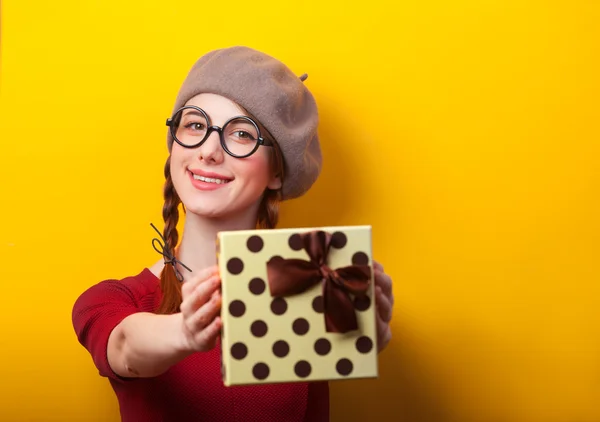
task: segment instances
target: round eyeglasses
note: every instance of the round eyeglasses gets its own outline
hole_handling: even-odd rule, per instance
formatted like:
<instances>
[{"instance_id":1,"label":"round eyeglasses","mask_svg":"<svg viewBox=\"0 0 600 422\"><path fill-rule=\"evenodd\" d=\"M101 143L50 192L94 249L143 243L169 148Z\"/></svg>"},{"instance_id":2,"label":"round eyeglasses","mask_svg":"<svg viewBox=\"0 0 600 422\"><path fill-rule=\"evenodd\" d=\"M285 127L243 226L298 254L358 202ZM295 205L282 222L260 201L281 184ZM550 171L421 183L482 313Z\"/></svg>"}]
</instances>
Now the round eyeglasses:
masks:
<instances>
[{"instance_id":1,"label":"round eyeglasses","mask_svg":"<svg viewBox=\"0 0 600 422\"><path fill-rule=\"evenodd\" d=\"M170 129L171 137L180 145L187 148L195 148L203 144L212 132L216 131L219 135L222 148L230 155L237 158L244 158L253 154L261 146L273 146L270 141L262 137L258 125L250 118L246 116L237 116L230 119L221 127L211 125L210 120L206 112L197 106L184 106L175 112L173 116L167 120L166 124Z\"/></svg>"}]
</instances>

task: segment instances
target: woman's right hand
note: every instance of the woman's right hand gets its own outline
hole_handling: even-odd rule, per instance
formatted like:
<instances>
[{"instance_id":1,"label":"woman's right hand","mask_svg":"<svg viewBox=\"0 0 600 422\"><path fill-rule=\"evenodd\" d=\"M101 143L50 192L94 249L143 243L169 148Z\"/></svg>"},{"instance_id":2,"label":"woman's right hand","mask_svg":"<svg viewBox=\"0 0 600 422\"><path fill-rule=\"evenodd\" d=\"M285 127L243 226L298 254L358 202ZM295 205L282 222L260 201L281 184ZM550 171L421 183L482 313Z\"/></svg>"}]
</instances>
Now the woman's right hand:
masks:
<instances>
[{"instance_id":1,"label":"woman's right hand","mask_svg":"<svg viewBox=\"0 0 600 422\"><path fill-rule=\"evenodd\" d=\"M182 284L182 298L181 311L184 348L189 351L207 351L215 347L222 325L220 316L221 302L220 286L221 282L217 265L200 271L196 276Z\"/></svg>"}]
</instances>

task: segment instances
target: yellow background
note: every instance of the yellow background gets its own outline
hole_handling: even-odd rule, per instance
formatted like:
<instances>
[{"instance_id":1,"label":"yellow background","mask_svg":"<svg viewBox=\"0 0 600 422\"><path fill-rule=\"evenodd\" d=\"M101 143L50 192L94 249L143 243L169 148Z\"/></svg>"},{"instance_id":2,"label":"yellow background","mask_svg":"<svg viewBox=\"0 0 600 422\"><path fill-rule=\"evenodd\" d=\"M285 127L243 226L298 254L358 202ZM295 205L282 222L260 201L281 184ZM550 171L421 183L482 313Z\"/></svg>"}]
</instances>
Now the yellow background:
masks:
<instances>
[{"instance_id":1,"label":"yellow background","mask_svg":"<svg viewBox=\"0 0 600 422\"><path fill-rule=\"evenodd\" d=\"M392 343L381 356L381 379L332 384L332 421L481 422L600 422L599 205L598 145L600 130L599 83L600 7L596 1L478 1L472 0L404 2L280 1L179 2L94 0L34 1L4 0L2 6L0 101L1 271L0 421L118 421L118 407L107 381L99 377L88 354L77 342L70 322L71 305L84 289L102 279L134 274L158 258L151 246L151 221L161 226L162 166L166 158L165 127L178 87L193 62L209 49L242 43L277 56L299 74L308 72L308 84L320 104L325 167L321 178L308 196L283 206L281 226L373 224L375 256L393 277L396 300Z\"/></svg>"}]
</instances>

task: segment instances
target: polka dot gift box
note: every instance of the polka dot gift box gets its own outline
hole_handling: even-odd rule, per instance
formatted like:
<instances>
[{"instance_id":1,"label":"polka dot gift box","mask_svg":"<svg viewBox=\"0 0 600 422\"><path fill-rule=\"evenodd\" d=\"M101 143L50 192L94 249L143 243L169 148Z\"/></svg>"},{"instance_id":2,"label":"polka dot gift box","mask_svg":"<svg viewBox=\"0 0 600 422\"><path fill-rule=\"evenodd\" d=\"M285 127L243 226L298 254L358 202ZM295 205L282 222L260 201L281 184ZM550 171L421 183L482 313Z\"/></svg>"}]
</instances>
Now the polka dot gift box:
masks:
<instances>
[{"instance_id":1,"label":"polka dot gift box","mask_svg":"<svg viewBox=\"0 0 600 422\"><path fill-rule=\"evenodd\" d=\"M344 227L237 231L219 233L217 244L218 263L222 281L222 362L223 380L226 386L234 385L378 377L378 370L371 237L371 226Z\"/></svg>"}]
</instances>

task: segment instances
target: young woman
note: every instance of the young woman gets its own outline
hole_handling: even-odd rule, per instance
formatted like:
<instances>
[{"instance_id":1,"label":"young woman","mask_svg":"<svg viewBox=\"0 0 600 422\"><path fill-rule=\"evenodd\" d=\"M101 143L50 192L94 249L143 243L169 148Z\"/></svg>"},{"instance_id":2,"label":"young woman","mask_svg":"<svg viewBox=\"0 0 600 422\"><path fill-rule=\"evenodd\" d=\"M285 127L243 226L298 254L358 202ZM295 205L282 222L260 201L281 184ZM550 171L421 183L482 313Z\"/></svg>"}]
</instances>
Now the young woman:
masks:
<instances>
[{"instance_id":1,"label":"young woman","mask_svg":"<svg viewBox=\"0 0 600 422\"><path fill-rule=\"evenodd\" d=\"M220 280L216 265L215 241L218 231L276 227L279 201L301 196L313 185L321 170L321 154L317 132L318 116L315 100L304 84L305 76L297 77L281 61L244 46L211 51L197 61L184 81L176 100L173 116L167 120L169 157L164 168L165 175L162 242L156 238L152 244L165 258L136 275L119 280L105 280L91 287L78 298L73 308L73 324L80 343L88 350L101 375L108 378L118 398L122 420L126 422L248 421L329 421L328 383L321 382L225 387L221 381L219 338L222 323L220 317ZM375 262L375 271L378 338L379 351L383 349L391 338L389 325L393 302L391 280ZM177 231L180 204L186 213L181 240Z\"/></svg>"}]
</instances>

